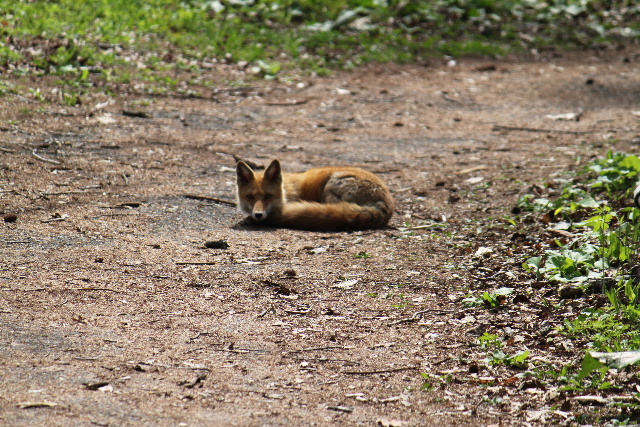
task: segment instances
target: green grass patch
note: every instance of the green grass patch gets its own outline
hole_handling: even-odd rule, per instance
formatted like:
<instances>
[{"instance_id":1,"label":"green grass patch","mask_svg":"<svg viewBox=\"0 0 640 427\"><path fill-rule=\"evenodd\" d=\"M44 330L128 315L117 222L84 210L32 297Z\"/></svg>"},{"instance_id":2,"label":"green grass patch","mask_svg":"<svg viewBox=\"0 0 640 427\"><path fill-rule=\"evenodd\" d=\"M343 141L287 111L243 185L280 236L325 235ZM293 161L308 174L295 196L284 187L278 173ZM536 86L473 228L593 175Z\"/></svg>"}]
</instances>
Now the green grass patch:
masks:
<instances>
[{"instance_id":1,"label":"green grass patch","mask_svg":"<svg viewBox=\"0 0 640 427\"><path fill-rule=\"evenodd\" d=\"M235 62L244 61L257 67L256 77L272 77L282 70L297 69L321 74L334 67L351 68L367 62L416 62L437 55L493 55L549 45L582 46L637 37L640 26L640 6L626 2L586 2L579 0L540 2L521 0L445 0L408 2L397 0L286 0L272 1L188 0L96 0L22 1L12 0L2 4L3 20L0 29L0 64L42 73L57 73L64 67L126 67L159 71L175 68L197 72L204 62L220 61Z\"/></svg>"}]
</instances>

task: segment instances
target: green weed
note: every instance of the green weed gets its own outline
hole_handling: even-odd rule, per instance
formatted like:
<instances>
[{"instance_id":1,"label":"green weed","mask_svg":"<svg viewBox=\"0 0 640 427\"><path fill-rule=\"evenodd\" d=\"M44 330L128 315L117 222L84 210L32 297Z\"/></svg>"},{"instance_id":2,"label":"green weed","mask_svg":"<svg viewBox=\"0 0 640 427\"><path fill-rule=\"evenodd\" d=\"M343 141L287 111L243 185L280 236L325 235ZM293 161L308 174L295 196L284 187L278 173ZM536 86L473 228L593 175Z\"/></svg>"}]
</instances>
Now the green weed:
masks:
<instances>
[{"instance_id":1,"label":"green weed","mask_svg":"<svg viewBox=\"0 0 640 427\"><path fill-rule=\"evenodd\" d=\"M362 251L355 255L356 258L364 259L368 259L373 257L373 255L368 253L364 251Z\"/></svg>"},{"instance_id":2,"label":"green weed","mask_svg":"<svg viewBox=\"0 0 640 427\"><path fill-rule=\"evenodd\" d=\"M513 355L509 355L500 349L497 349L490 353L487 358L482 361L488 363L492 365L506 365L506 366L518 369L525 369L528 365L527 359L529 358L530 352L526 350L519 352Z\"/></svg>"},{"instance_id":3,"label":"green weed","mask_svg":"<svg viewBox=\"0 0 640 427\"><path fill-rule=\"evenodd\" d=\"M426 373L421 373L421 375L423 379L423 383L421 387L419 387L423 390L429 391L433 389L434 385L430 375Z\"/></svg>"},{"instance_id":4,"label":"green weed","mask_svg":"<svg viewBox=\"0 0 640 427\"><path fill-rule=\"evenodd\" d=\"M499 336L494 334L490 334L486 332L477 339L480 344L481 348L488 349L498 349L503 347L503 343Z\"/></svg>"},{"instance_id":5,"label":"green weed","mask_svg":"<svg viewBox=\"0 0 640 427\"><path fill-rule=\"evenodd\" d=\"M597 174L597 178L590 184L592 188L606 193L607 197L613 200L619 200L630 196L630 194L638 180L638 175L640 172L640 159L635 155L630 155L623 153L614 153L609 151L605 159L595 162L588 168Z\"/></svg>"},{"instance_id":6,"label":"green weed","mask_svg":"<svg viewBox=\"0 0 640 427\"><path fill-rule=\"evenodd\" d=\"M478 297L470 296L462 300L463 304L468 307L483 306L493 311L500 309L506 300L506 296L513 293L513 288L504 287L490 293L485 291Z\"/></svg>"},{"instance_id":7,"label":"green weed","mask_svg":"<svg viewBox=\"0 0 640 427\"><path fill-rule=\"evenodd\" d=\"M640 209L625 207L617 209L606 200L619 201L629 196L637 183L640 170L640 159L635 155L609 152L604 159L594 161L587 167L588 177L581 189L570 185L564 188L559 198L553 201L544 202L546 210L550 205L556 212L564 211L581 214L582 221L570 223L571 231L575 236L571 242L528 259L523 264L524 269L536 275L537 280L547 280L553 283L570 283L597 291L601 289L608 299L610 306L585 309L576 319L566 320L561 332L572 337L589 337L593 349L606 352L636 349L640 347L640 334L636 326L640 320L640 283L637 276L640 248ZM585 379L585 375L569 380L572 387L581 387ZM542 204L538 199L525 200L533 209ZM587 387L606 387L606 384L594 383ZM575 194L588 203L576 203ZM607 199L596 202L596 197L602 196Z\"/></svg>"}]
</instances>

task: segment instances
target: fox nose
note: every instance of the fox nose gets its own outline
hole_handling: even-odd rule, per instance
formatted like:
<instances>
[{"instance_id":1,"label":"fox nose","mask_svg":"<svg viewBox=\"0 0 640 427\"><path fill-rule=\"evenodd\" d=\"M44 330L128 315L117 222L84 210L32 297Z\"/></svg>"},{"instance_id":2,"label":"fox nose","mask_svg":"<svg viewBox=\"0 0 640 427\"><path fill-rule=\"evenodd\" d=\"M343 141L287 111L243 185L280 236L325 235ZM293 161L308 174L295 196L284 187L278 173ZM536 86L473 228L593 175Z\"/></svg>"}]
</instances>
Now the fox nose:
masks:
<instances>
[{"instance_id":1,"label":"fox nose","mask_svg":"<svg viewBox=\"0 0 640 427\"><path fill-rule=\"evenodd\" d=\"M258 220L263 218L264 214L261 212L254 212L254 214L253 215L255 219L259 219Z\"/></svg>"}]
</instances>

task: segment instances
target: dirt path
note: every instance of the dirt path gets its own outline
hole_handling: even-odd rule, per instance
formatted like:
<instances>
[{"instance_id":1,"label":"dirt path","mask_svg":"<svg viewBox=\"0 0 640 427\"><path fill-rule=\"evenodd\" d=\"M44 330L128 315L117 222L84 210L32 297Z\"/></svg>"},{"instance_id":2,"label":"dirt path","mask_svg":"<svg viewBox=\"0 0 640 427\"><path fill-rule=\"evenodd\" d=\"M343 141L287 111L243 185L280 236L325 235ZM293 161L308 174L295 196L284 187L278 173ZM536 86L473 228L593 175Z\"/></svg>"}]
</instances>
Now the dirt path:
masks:
<instances>
[{"instance_id":1,"label":"dirt path","mask_svg":"<svg viewBox=\"0 0 640 427\"><path fill-rule=\"evenodd\" d=\"M639 136L640 58L636 52L586 53L521 60L489 61L460 60L456 66L378 66L294 84L260 82L249 88L203 89L201 99L134 95L87 97L80 108L38 103L10 94L0 99L0 212L17 214L17 221L0 224L0 424L11 426L401 426L572 425L571 415L592 412L557 390L549 390L515 370L495 370L480 361L488 354L475 343L484 331L512 336L509 352L525 349L560 368L568 350L542 331L549 314L535 300L541 291L519 265L525 252L535 250L535 239L516 235L505 220L520 195L528 193L533 183L549 182L610 149L633 149L630 141ZM361 166L382 175L399 204L390 229L353 233L316 233L246 228L232 206L184 197L189 194L234 200L234 155L264 163L277 156L291 172L328 164ZM473 292L513 286L522 297L498 313L464 307L460 300ZM12 81L23 88L38 87L53 99L54 82L24 79ZM576 112L580 121L559 121L544 116ZM204 242L223 239L229 249L205 249ZM539 132L507 128L553 129ZM492 251L475 256L481 246Z\"/></svg>"}]
</instances>

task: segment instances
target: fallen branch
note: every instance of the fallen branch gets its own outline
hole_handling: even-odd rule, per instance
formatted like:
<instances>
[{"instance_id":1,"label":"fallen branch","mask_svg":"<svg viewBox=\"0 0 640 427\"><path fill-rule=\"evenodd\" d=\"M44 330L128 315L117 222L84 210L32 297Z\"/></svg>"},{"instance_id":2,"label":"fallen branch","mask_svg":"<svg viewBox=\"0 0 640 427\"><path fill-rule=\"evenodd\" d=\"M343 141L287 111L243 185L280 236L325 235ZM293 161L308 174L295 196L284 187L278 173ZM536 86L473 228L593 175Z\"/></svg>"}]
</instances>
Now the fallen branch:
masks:
<instances>
[{"instance_id":1,"label":"fallen branch","mask_svg":"<svg viewBox=\"0 0 640 427\"><path fill-rule=\"evenodd\" d=\"M494 125L491 131L521 131L528 132L551 133L557 133L578 135L585 134L592 134L597 132L595 131L569 131L565 130L545 129L537 128L519 127L515 127L499 125Z\"/></svg>"},{"instance_id":2,"label":"fallen branch","mask_svg":"<svg viewBox=\"0 0 640 427\"><path fill-rule=\"evenodd\" d=\"M189 199L200 200L209 201L220 204L224 204L230 206L236 207L237 203L233 201L226 200L214 197L202 196L190 194L185 194L182 196Z\"/></svg>"},{"instance_id":3,"label":"fallen branch","mask_svg":"<svg viewBox=\"0 0 640 427\"><path fill-rule=\"evenodd\" d=\"M385 369L381 369L365 371L343 371L342 374L355 375L364 375L384 373L390 373L403 371L410 370L416 370L420 369L420 366L405 366L407 367L402 367Z\"/></svg>"}]
</instances>

